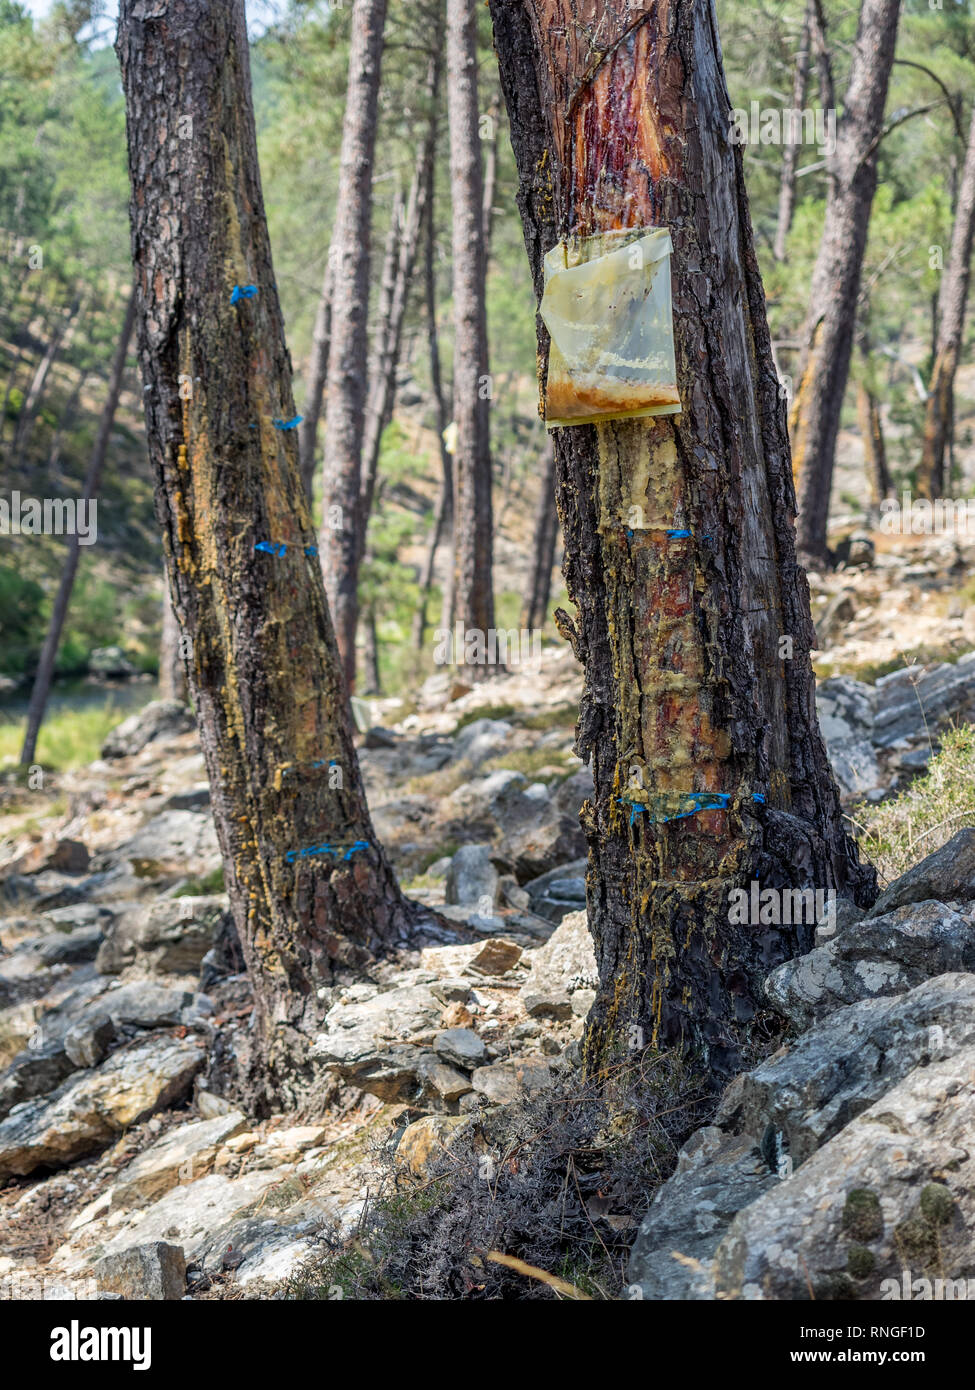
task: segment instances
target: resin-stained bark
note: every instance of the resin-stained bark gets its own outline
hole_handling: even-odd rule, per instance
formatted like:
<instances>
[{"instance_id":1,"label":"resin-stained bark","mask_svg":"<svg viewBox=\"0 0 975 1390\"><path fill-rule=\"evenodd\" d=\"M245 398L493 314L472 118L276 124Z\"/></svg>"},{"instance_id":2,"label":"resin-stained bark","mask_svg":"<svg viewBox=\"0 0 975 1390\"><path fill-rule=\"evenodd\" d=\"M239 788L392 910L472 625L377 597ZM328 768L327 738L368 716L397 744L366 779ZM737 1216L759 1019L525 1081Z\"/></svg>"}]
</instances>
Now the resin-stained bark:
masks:
<instances>
[{"instance_id":1,"label":"resin-stained bark","mask_svg":"<svg viewBox=\"0 0 975 1390\"><path fill-rule=\"evenodd\" d=\"M815 717L808 590L794 552L794 500L787 438L744 190L740 151L727 140L731 117L710 1L490 0L520 183L519 200L538 293L543 255L561 236L654 225L670 229L681 416L556 430L559 508L565 542L565 580L579 617L560 621L585 666L585 690L577 733L578 752L593 764L595 790L582 815L591 850L587 900L601 973L585 1049L592 1070L630 1043L693 1044L718 1076L739 1066L760 1001L763 972L811 943L812 928L731 924L727 889L758 879L764 887L813 886L871 901L876 881L844 833L838 800ZM724 793L730 806L663 824L636 808L657 793L684 794L695 791ZM548 337L539 323L540 371L543 381Z\"/></svg>"},{"instance_id":2,"label":"resin-stained bark","mask_svg":"<svg viewBox=\"0 0 975 1390\"><path fill-rule=\"evenodd\" d=\"M271 1096L293 1097L308 1078L307 1035L314 1033L326 1007L319 996L338 963L356 964L405 937L412 916L372 830L354 750L345 690L297 456L291 371L274 277L258 171L243 0L122 0L118 48L127 103L132 233L147 433L174 607L193 648L187 670L211 786L213 811L230 899L255 991L264 1086Z\"/></svg>"}]
</instances>

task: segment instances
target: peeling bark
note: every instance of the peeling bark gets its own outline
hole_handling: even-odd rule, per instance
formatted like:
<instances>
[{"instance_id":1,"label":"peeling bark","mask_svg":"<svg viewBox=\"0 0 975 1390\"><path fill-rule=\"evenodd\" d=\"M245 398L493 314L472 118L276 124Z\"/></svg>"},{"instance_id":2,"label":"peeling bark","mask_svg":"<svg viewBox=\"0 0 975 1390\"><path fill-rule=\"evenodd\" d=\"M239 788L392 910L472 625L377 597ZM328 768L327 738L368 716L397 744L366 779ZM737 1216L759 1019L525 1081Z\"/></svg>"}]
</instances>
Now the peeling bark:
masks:
<instances>
[{"instance_id":1,"label":"peeling bark","mask_svg":"<svg viewBox=\"0 0 975 1390\"><path fill-rule=\"evenodd\" d=\"M557 616L586 671L576 750L593 767L594 793L581 814L589 844L588 907L601 979L585 1043L586 1068L597 1072L629 1045L693 1047L718 1079L739 1067L755 1045L763 977L773 965L811 946L813 926L735 925L728 913L731 886L833 888L866 904L876 895L876 879L846 835L815 712L808 587L794 556L795 505L783 404L779 397L738 147L729 143L730 116L713 5L705 0L490 0L519 181L519 202L537 295L542 291L542 256L560 237L655 224L671 230L678 381L684 412L679 416L555 430L559 509L565 545L564 576L577 617ZM646 801L661 793L721 792L730 806L661 824L629 804L642 782ZM544 381L548 337L539 319L539 372ZM669 528L690 530L689 538L667 539ZM640 507L642 528L627 519Z\"/></svg>"}]
</instances>

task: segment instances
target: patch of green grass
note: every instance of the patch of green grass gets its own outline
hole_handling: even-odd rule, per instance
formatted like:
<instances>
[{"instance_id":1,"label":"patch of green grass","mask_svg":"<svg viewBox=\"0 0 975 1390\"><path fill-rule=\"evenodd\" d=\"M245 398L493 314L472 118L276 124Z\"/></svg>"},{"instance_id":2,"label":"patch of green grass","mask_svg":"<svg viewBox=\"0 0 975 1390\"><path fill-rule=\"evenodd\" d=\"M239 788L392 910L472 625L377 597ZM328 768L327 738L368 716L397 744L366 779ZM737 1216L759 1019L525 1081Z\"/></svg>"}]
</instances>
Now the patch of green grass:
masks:
<instances>
[{"instance_id":1,"label":"patch of green grass","mask_svg":"<svg viewBox=\"0 0 975 1390\"><path fill-rule=\"evenodd\" d=\"M566 774L565 761L569 755L563 750L556 748L514 750L485 761L479 769L479 775L483 776L497 770L512 770L520 772L531 780L538 781L548 784L563 780ZM562 764L562 770L558 772L542 770L560 766Z\"/></svg>"},{"instance_id":2,"label":"patch of green grass","mask_svg":"<svg viewBox=\"0 0 975 1390\"><path fill-rule=\"evenodd\" d=\"M103 706L89 706L82 709L58 711L48 716L41 727L35 758L36 763L49 769L60 770L76 768L90 763L99 757L102 743L112 728L117 726L123 716L109 696ZM26 718L0 725L0 767L18 765L26 725Z\"/></svg>"},{"instance_id":3,"label":"patch of green grass","mask_svg":"<svg viewBox=\"0 0 975 1390\"><path fill-rule=\"evenodd\" d=\"M917 665L930 666L943 663L954 664L973 647L969 644L948 647L921 646L900 652L885 661L858 663L854 662L824 663L821 669L816 669L817 676L822 679L832 676L843 676L872 684L884 676L908 666Z\"/></svg>"},{"instance_id":4,"label":"patch of green grass","mask_svg":"<svg viewBox=\"0 0 975 1390\"><path fill-rule=\"evenodd\" d=\"M224 870L222 865L204 877L190 878L181 885L180 896L209 896L219 894L225 891Z\"/></svg>"},{"instance_id":5,"label":"patch of green grass","mask_svg":"<svg viewBox=\"0 0 975 1390\"><path fill-rule=\"evenodd\" d=\"M492 706L480 706L463 714L458 721L455 734L479 720L488 719L502 721L507 720L518 712L518 707L510 704L500 704Z\"/></svg>"},{"instance_id":6,"label":"patch of green grass","mask_svg":"<svg viewBox=\"0 0 975 1390\"><path fill-rule=\"evenodd\" d=\"M940 751L932 760L926 773L912 782L902 793L876 807L860 806L852 820L858 832L862 850L876 866L882 882L891 882L919 861L948 842L962 827L975 825L975 726L966 725L944 732L940 737Z\"/></svg>"},{"instance_id":7,"label":"patch of green grass","mask_svg":"<svg viewBox=\"0 0 975 1390\"><path fill-rule=\"evenodd\" d=\"M568 737L571 736L578 717L579 709L578 703L564 703L541 710L518 721L520 727L533 731L546 732L557 728L566 727Z\"/></svg>"}]
</instances>

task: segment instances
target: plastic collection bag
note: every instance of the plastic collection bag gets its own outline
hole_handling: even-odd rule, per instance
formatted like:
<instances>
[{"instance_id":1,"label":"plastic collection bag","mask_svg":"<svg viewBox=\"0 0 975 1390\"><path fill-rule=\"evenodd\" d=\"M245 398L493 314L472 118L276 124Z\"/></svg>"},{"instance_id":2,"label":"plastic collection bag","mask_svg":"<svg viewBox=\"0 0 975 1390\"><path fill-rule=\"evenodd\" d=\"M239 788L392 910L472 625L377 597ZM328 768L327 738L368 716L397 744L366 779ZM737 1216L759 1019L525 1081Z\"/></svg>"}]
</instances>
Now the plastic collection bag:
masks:
<instances>
[{"instance_id":1,"label":"plastic collection bag","mask_svg":"<svg viewBox=\"0 0 975 1390\"><path fill-rule=\"evenodd\" d=\"M547 428L681 412L676 380L669 259L672 249L669 231L659 228L644 228L561 241L544 259L544 293L539 311L551 334L546 397Z\"/></svg>"}]
</instances>

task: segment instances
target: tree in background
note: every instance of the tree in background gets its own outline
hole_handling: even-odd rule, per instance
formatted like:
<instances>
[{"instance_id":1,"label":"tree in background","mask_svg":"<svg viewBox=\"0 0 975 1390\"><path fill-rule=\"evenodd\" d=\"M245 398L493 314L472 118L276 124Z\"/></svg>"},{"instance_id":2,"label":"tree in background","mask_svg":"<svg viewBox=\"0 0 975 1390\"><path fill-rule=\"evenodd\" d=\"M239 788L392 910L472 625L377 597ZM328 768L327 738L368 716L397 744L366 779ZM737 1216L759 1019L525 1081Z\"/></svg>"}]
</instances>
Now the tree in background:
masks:
<instances>
[{"instance_id":1,"label":"tree in background","mask_svg":"<svg viewBox=\"0 0 975 1390\"><path fill-rule=\"evenodd\" d=\"M798 552L807 567L827 564L827 526L836 444L856 329L856 311L872 204L877 184L877 163L901 0L863 0L842 118L838 121L836 149L829 166L830 177L823 234L813 275L793 412L793 458L799 491Z\"/></svg>"},{"instance_id":2,"label":"tree in background","mask_svg":"<svg viewBox=\"0 0 975 1390\"><path fill-rule=\"evenodd\" d=\"M537 293L542 293L542 258L560 237L657 225L671 230L680 416L572 427L555 432L559 504L565 547L564 577L578 616L558 619L586 670L576 750L593 767L594 793L582 811L589 846L588 907L601 979L584 1050L590 1073L630 1046L695 1045L718 1078L740 1068L762 1006L762 980L772 964L811 947L811 928L734 923L727 890L748 885L833 888L866 904L877 885L847 835L815 714L809 593L794 552L794 496L783 404L779 397L738 147L728 140L731 120L713 8L706 0L675 0L668 6L607 0L491 0L496 45L521 186L519 202ZM694 793L713 795L712 807L691 815ZM543 364L549 343L541 328L539 344Z\"/></svg>"},{"instance_id":3,"label":"tree in background","mask_svg":"<svg viewBox=\"0 0 975 1390\"><path fill-rule=\"evenodd\" d=\"M252 1082L256 1100L294 1099L310 1079L307 1043L326 1010L320 995L338 965L356 965L406 937L414 917L372 829L352 739L346 692L297 458L291 376L265 220L257 157L243 0L172 0L163 8L122 0L117 48L127 104L132 230L137 290L138 354L143 375L147 434L171 590L181 629L192 649L186 668L211 785L212 805L230 900L254 989L258 1027Z\"/></svg>"},{"instance_id":4,"label":"tree in background","mask_svg":"<svg viewBox=\"0 0 975 1390\"><path fill-rule=\"evenodd\" d=\"M973 104L971 121L953 228L949 257L939 297L934 360L925 414L922 459L918 472L918 490L921 496L931 499L942 497L948 480L945 475L945 454L951 438L954 384L963 338L975 226L975 104Z\"/></svg>"},{"instance_id":5,"label":"tree in background","mask_svg":"<svg viewBox=\"0 0 975 1390\"><path fill-rule=\"evenodd\" d=\"M369 291L373 169L387 0L354 0L348 86L342 144L340 181L330 258L332 269L330 346L328 360L324 469L325 513L321 533L322 561L340 656L349 692L354 688L356 671L357 592L362 532L360 500L364 422L367 400ZM338 526L328 513L338 507Z\"/></svg>"},{"instance_id":6,"label":"tree in background","mask_svg":"<svg viewBox=\"0 0 975 1390\"><path fill-rule=\"evenodd\" d=\"M457 434L454 455L454 576L452 621L463 622L465 632L480 632L482 642L494 626L492 484L490 441L490 382L488 362L484 228L484 187L480 148L477 51L477 11L473 0L447 0L447 87L451 173L454 327L453 416ZM466 672L476 680L489 673L484 664L467 665Z\"/></svg>"}]
</instances>

